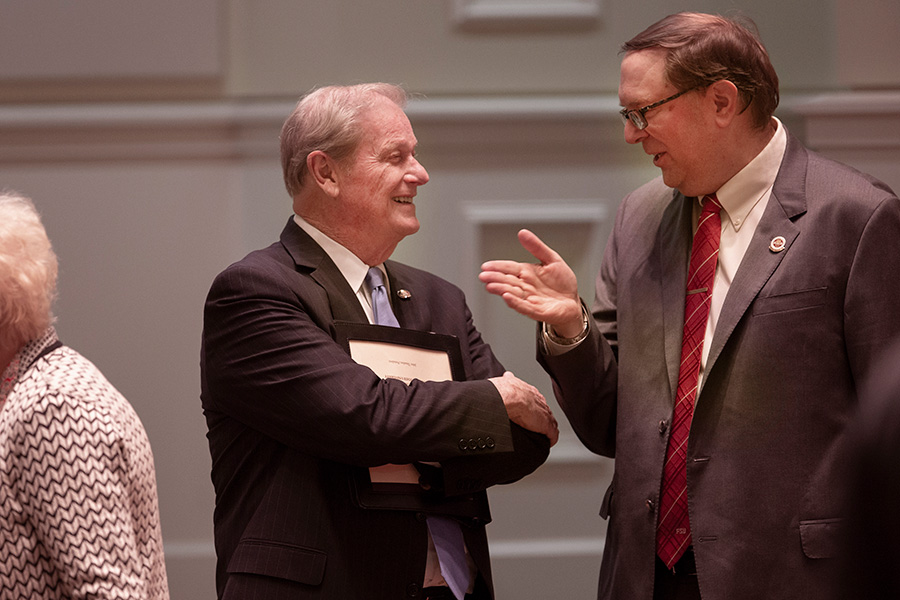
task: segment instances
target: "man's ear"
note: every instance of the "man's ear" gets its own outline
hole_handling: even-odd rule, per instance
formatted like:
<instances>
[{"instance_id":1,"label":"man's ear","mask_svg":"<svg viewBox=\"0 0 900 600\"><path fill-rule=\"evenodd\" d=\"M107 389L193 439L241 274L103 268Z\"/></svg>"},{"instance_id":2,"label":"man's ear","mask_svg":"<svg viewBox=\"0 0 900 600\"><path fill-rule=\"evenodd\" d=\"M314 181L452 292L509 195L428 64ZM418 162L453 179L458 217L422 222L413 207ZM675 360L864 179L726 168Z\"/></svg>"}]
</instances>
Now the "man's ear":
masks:
<instances>
[{"instance_id":1,"label":"man's ear","mask_svg":"<svg viewBox=\"0 0 900 600\"><path fill-rule=\"evenodd\" d=\"M339 193L338 169L334 160L324 152L317 150L310 153L307 157L307 166L309 174L315 183L328 195L335 198Z\"/></svg>"},{"instance_id":2,"label":"man's ear","mask_svg":"<svg viewBox=\"0 0 900 600\"><path fill-rule=\"evenodd\" d=\"M727 80L719 80L708 87L707 94L714 104L716 111L716 120L725 126L732 121L741 111L741 99L739 91L735 84Z\"/></svg>"}]
</instances>

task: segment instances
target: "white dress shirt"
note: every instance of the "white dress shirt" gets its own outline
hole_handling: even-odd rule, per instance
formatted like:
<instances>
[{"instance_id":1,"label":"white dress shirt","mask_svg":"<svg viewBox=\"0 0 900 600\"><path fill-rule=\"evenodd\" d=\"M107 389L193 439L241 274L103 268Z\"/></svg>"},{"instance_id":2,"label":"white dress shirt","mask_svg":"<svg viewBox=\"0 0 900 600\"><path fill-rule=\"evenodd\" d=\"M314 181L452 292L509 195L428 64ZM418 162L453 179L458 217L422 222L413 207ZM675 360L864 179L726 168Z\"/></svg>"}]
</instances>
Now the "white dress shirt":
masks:
<instances>
[{"instance_id":1,"label":"white dress shirt","mask_svg":"<svg viewBox=\"0 0 900 600\"><path fill-rule=\"evenodd\" d=\"M784 126L775 118L777 128L775 133L765 148L749 163L716 191L716 196L723 208L720 214L722 227L717 265L709 315L704 341L700 370L701 382L708 356L712 338L727 293L768 203L784 154L787 138ZM694 229L696 230L700 212L699 198L694 207Z\"/></svg>"},{"instance_id":2,"label":"white dress shirt","mask_svg":"<svg viewBox=\"0 0 900 600\"><path fill-rule=\"evenodd\" d=\"M298 215L294 214L294 222L315 241L322 248L335 264L347 282L354 291L367 316L369 323L374 323L374 314L371 302L371 293L364 284L369 267L352 252L342 245L332 239ZM387 291L390 293L388 280L385 274L384 280ZM378 266L384 272L383 264Z\"/></svg>"}]
</instances>

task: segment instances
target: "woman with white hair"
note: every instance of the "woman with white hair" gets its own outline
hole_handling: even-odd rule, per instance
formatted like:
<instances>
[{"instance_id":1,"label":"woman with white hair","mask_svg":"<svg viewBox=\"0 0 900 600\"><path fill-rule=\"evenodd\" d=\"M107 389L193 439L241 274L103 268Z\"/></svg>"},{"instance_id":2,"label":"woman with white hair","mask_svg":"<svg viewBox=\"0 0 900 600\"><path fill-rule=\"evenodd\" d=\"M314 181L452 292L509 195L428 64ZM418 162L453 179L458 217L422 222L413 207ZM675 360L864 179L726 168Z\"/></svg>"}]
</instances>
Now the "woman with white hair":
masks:
<instances>
[{"instance_id":1,"label":"woman with white hair","mask_svg":"<svg viewBox=\"0 0 900 600\"><path fill-rule=\"evenodd\" d=\"M92 363L57 339L51 307L56 293L57 261L38 214L30 200L17 194L0 194L0 423L0 596L3 600L78 598L168 599L168 592L159 519L154 463L148 438L133 408Z\"/></svg>"}]
</instances>

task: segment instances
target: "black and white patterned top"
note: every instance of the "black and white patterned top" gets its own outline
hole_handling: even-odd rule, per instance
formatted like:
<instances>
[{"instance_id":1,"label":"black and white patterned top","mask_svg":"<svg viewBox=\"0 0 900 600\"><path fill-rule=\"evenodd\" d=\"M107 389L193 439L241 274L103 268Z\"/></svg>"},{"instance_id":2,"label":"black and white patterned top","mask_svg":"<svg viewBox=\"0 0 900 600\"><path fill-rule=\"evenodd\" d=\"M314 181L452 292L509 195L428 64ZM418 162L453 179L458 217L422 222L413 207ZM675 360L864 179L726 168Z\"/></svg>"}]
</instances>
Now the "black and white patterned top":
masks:
<instances>
[{"instance_id":1,"label":"black and white patterned top","mask_svg":"<svg viewBox=\"0 0 900 600\"><path fill-rule=\"evenodd\" d=\"M155 470L149 441L135 410L90 361L68 347L60 346L52 328L40 339L27 345L18 355L18 372L4 404L0 398L0 597L4 600L81 598L162 599L169 598L158 510Z\"/></svg>"}]
</instances>

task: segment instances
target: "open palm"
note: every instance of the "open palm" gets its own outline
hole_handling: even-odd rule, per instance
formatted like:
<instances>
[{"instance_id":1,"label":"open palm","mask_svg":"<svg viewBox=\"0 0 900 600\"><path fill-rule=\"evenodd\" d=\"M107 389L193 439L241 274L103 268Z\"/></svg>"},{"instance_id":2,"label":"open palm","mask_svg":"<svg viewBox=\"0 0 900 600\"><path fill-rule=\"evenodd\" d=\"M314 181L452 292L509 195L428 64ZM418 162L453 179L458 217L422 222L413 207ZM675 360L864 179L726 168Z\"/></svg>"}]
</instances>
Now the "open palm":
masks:
<instances>
[{"instance_id":1,"label":"open palm","mask_svg":"<svg viewBox=\"0 0 900 600\"><path fill-rule=\"evenodd\" d=\"M575 334L582 328L582 315L575 274L560 256L528 229L518 231L518 238L522 246L538 260L537 264L519 262L507 260L494 260L484 263L479 278L485 285L488 292L502 297L509 307L532 319L550 324L562 335Z\"/></svg>"}]
</instances>

